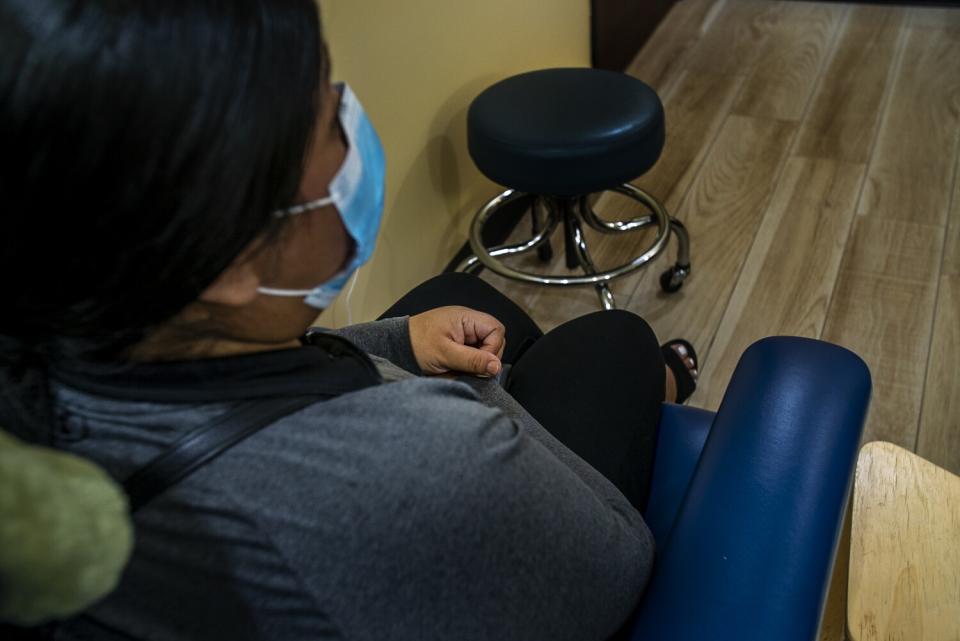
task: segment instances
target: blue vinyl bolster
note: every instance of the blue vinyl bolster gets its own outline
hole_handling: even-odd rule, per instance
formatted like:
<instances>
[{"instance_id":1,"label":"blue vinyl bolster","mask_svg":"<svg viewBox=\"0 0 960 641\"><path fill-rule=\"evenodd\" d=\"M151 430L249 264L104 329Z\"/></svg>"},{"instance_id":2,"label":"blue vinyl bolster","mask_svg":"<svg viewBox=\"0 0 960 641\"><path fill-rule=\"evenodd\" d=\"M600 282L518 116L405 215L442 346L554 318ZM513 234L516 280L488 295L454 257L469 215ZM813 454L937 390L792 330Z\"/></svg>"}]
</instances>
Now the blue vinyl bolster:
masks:
<instances>
[{"instance_id":1,"label":"blue vinyl bolster","mask_svg":"<svg viewBox=\"0 0 960 641\"><path fill-rule=\"evenodd\" d=\"M715 413L682 405L664 403L661 414L649 500L643 518L651 530L659 550L666 541L714 420Z\"/></svg>"},{"instance_id":2,"label":"blue vinyl bolster","mask_svg":"<svg viewBox=\"0 0 960 641\"><path fill-rule=\"evenodd\" d=\"M670 533L660 552L648 590L639 607L631 638L637 641L744 641L748 640L811 641L816 637L869 399L871 384L869 371L861 359L844 348L811 339L776 337L755 342L743 355L718 412Z\"/></svg>"}]
</instances>

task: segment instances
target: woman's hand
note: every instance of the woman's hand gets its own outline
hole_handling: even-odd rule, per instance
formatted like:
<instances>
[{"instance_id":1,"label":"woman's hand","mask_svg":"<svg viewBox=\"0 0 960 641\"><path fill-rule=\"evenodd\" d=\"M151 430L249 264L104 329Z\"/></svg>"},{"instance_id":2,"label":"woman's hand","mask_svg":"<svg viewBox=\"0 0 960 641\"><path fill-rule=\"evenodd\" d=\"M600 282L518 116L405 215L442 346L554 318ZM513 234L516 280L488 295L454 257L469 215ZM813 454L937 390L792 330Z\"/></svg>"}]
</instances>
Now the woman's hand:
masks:
<instances>
[{"instance_id":1,"label":"woman's hand","mask_svg":"<svg viewBox=\"0 0 960 641\"><path fill-rule=\"evenodd\" d=\"M425 374L432 375L454 372L493 376L499 373L502 366L500 361L505 347L505 326L491 315L460 306L444 306L409 317L409 330L414 353L418 364Z\"/></svg>"}]
</instances>

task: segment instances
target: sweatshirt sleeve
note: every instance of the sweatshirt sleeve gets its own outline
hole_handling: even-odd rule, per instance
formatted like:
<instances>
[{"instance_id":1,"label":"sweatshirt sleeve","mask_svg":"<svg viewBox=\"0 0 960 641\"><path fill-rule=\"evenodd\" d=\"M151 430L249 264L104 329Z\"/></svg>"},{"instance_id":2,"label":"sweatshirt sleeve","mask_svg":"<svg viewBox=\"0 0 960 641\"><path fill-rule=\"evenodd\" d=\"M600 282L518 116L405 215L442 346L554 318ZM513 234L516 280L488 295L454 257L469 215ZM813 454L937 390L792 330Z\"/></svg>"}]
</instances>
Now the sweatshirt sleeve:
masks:
<instances>
[{"instance_id":1,"label":"sweatshirt sleeve","mask_svg":"<svg viewBox=\"0 0 960 641\"><path fill-rule=\"evenodd\" d=\"M414 356L409 330L409 316L401 316L351 325L337 329L323 329L323 331L337 335L351 342L365 352L384 358L407 371L417 375L423 374Z\"/></svg>"},{"instance_id":2,"label":"sweatshirt sleeve","mask_svg":"<svg viewBox=\"0 0 960 641\"><path fill-rule=\"evenodd\" d=\"M302 581L349 638L377 640L392 638L435 640L604 640L616 632L636 606L648 580L653 562L654 540L639 514L609 483L579 473L522 425L499 409L485 405L468 386L447 381L414 379L355 394L368 396L363 418L342 427L355 445L337 455L330 477L310 478L319 472L304 465L291 485L304 494L300 505L314 505L311 492L328 492L343 506L323 512L340 516L335 520L312 521L311 511L300 511L282 527L269 526L288 558L294 559ZM361 456L362 472L352 472L351 456ZM357 446L369 439L379 442L378 448ZM325 411L338 412L334 400ZM309 547L323 539L322 550Z\"/></svg>"}]
</instances>

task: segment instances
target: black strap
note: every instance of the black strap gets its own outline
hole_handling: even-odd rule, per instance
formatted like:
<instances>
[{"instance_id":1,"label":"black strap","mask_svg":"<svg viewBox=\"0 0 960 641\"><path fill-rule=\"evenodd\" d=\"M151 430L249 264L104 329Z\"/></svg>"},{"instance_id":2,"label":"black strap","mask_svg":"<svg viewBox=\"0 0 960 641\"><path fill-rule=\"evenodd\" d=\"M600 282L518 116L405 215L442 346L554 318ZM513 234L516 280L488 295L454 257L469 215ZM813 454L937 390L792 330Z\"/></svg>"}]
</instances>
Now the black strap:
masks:
<instances>
[{"instance_id":1,"label":"black strap","mask_svg":"<svg viewBox=\"0 0 960 641\"><path fill-rule=\"evenodd\" d=\"M169 448L132 474L123 484L129 499L131 511L136 511L162 492L260 429L285 416L322 399L314 396L298 396L254 400L241 403L212 424L203 426L184 435Z\"/></svg>"}]
</instances>

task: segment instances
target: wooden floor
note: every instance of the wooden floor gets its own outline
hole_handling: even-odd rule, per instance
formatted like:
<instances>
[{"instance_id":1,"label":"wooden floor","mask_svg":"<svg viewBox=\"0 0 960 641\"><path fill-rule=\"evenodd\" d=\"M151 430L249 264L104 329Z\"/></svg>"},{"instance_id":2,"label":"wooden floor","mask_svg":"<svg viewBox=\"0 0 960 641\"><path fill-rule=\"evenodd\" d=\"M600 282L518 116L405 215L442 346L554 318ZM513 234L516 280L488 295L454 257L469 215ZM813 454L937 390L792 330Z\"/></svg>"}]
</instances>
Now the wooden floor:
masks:
<instances>
[{"instance_id":1,"label":"wooden floor","mask_svg":"<svg viewBox=\"0 0 960 641\"><path fill-rule=\"evenodd\" d=\"M663 340L682 335L693 342L701 356L702 378L691 405L716 409L741 352L757 338L781 334L821 338L850 348L866 360L874 378L874 392L865 439L894 442L960 474L960 228L960 8L909 8L900 6L760 0L680 0L628 70L657 89L666 108L667 142L657 166L635 183L657 195L691 231L693 274L678 294L663 295L657 277L673 260L673 248L647 269L614 283L619 306L644 316ZM487 273L483 275L526 307L545 329L599 307L592 289L549 289L507 282ZM601 269L636 254L649 238L600 238L587 234ZM616 196L599 200L598 211L610 218L638 213Z\"/></svg>"}]
</instances>

